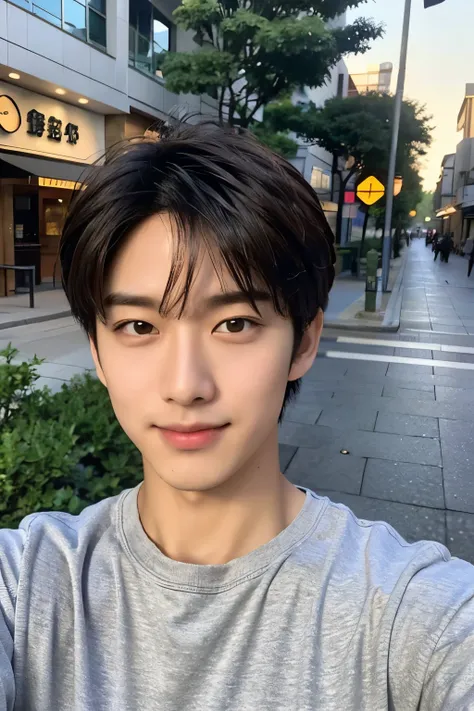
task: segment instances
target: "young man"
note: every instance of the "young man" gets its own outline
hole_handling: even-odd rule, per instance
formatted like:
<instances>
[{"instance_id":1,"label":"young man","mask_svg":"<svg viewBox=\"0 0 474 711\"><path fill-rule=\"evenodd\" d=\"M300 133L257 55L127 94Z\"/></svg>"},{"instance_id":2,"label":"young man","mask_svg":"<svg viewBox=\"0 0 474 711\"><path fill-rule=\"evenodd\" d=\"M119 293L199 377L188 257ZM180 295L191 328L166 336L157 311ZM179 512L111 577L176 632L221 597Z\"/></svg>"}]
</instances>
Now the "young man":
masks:
<instances>
[{"instance_id":1,"label":"young man","mask_svg":"<svg viewBox=\"0 0 474 711\"><path fill-rule=\"evenodd\" d=\"M24 711L315 711L434 711L474 708L474 566L452 557L444 546L429 541L408 545L389 525L358 520L348 509L290 483L279 470L277 433L282 408L297 391L299 379L313 366L322 326L322 315L333 279L334 248L328 227L315 193L293 167L248 136L210 125L172 127L159 142L132 143L100 168L73 201L61 244L63 280L73 313L89 335L98 376L108 390L118 420L143 455L144 483L84 510L80 516L51 512L26 516L18 530L0 530L0 709Z\"/></svg>"}]
</instances>

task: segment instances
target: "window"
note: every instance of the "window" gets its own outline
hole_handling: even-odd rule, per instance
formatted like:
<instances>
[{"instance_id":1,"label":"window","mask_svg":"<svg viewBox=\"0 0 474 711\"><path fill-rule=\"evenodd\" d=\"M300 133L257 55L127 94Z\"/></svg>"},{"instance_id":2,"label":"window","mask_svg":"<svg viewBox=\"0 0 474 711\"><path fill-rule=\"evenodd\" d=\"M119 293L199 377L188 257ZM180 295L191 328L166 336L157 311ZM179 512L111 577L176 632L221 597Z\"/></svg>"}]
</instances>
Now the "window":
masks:
<instances>
[{"instance_id":1,"label":"window","mask_svg":"<svg viewBox=\"0 0 474 711\"><path fill-rule=\"evenodd\" d=\"M106 48L106 0L11 0L12 2L51 23L69 32L77 38L94 44L104 49Z\"/></svg>"},{"instance_id":2,"label":"window","mask_svg":"<svg viewBox=\"0 0 474 711\"><path fill-rule=\"evenodd\" d=\"M162 77L160 66L163 52L170 52L170 41L171 25L149 0L129 0L130 23L129 28L129 65L153 76Z\"/></svg>"},{"instance_id":3,"label":"window","mask_svg":"<svg viewBox=\"0 0 474 711\"><path fill-rule=\"evenodd\" d=\"M326 192L330 191L330 186L331 182L329 174L323 172L319 167L313 166L312 171L311 178L310 182L312 187L316 190L320 190Z\"/></svg>"}]
</instances>

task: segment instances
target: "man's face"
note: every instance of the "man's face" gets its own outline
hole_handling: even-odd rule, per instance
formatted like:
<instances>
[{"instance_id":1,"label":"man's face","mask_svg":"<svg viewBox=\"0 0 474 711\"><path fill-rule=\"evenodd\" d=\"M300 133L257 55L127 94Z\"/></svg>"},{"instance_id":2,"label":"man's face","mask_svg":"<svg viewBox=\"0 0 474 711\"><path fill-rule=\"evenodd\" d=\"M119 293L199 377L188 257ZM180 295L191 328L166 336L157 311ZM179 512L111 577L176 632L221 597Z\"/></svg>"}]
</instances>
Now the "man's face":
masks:
<instances>
[{"instance_id":1,"label":"man's face","mask_svg":"<svg viewBox=\"0 0 474 711\"><path fill-rule=\"evenodd\" d=\"M165 318L160 316L156 306L123 304L118 302L137 297L160 304L169 276L173 252L173 229L167 215L156 215L141 224L124 246L114 264L106 288L106 296L113 296L116 303L107 309L107 324L97 323L98 358L93 344L92 349L99 377L108 389L115 413L122 427L143 455L145 471L151 470L170 486L182 491L207 491L223 484L250 466L264 466L268 452L275 452L277 440L277 424L288 380L300 377L312 365L320 330L315 326L303 352L290 367L293 344L292 322L276 314L271 301L258 301L260 317L242 297L229 304L229 294L239 291L228 274L224 274L222 288L208 255L203 251L183 315L177 318L179 307ZM183 428L200 428L197 432L178 432Z\"/></svg>"}]
</instances>

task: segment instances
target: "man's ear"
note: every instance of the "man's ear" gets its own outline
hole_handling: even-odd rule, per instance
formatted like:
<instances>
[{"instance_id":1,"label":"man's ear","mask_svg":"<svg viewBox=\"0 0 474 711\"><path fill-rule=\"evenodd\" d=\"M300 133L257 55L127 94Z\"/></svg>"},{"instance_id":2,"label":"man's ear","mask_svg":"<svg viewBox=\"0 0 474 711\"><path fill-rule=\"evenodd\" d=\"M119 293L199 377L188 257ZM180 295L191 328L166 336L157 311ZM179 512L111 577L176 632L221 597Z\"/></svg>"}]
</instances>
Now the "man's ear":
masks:
<instances>
[{"instance_id":1,"label":"man's ear","mask_svg":"<svg viewBox=\"0 0 474 711\"><path fill-rule=\"evenodd\" d=\"M99 356L97 348L92 338L90 336L89 339L92 357L94 362L97 375L102 384L107 387L106 379L101 365Z\"/></svg>"},{"instance_id":2,"label":"man's ear","mask_svg":"<svg viewBox=\"0 0 474 711\"><path fill-rule=\"evenodd\" d=\"M323 311L319 310L318 314L310 324L304 334L300 345L293 359L288 379L290 381L296 380L304 376L311 367L317 354L319 346L323 325Z\"/></svg>"}]
</instances>

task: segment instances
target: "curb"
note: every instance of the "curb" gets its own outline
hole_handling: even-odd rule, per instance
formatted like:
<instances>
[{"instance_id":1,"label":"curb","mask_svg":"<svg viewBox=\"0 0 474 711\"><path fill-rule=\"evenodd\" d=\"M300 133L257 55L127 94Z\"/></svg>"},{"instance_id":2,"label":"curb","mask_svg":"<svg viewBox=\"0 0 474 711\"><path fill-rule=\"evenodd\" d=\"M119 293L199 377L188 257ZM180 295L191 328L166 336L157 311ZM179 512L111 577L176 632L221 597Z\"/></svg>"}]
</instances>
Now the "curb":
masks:
<instances>
[{"instance_id":1,"label":"curb","mask_svg":"<svg viewBox=\"0 0 474 711\"><path fill-rule=\"evenodd\" d=\"M400 319L402 306L403 292L402 285L407 262L408 249L404 250L404 258L398 275L390 297L382 324L382 328L388 329L393 328L398 331L400 324Z\"/></svg>"},{"instance_id":2,"label":"curb","mask_svg":"<svg viewBox=\"0 0 474 711\"><path fill-rule=\"evenodd\" d=\"M70 310L63 311L46 315L45 314L36 316L28 317L4 323L0 323L0 330L3 330L16 327L21 326L53 320L63 318L72 315Z\"/></svg>"},{"instance_id":3,"label":"curb","mask_svg":"<svg viewBox=\"0 0 474 711\"><path fill-rule=\"evenodd\" d=\"M350 330L368 333L397 333L400 327L400 318L402 305L403 291L402 286L407 260L407 251L404 250L404 258L394 286L391 293L387 306L384 318L381 324L358 323L356 319L349 320L324 321L324 329L342 330L346 331Z\"/></svg>"}]
</instances>

